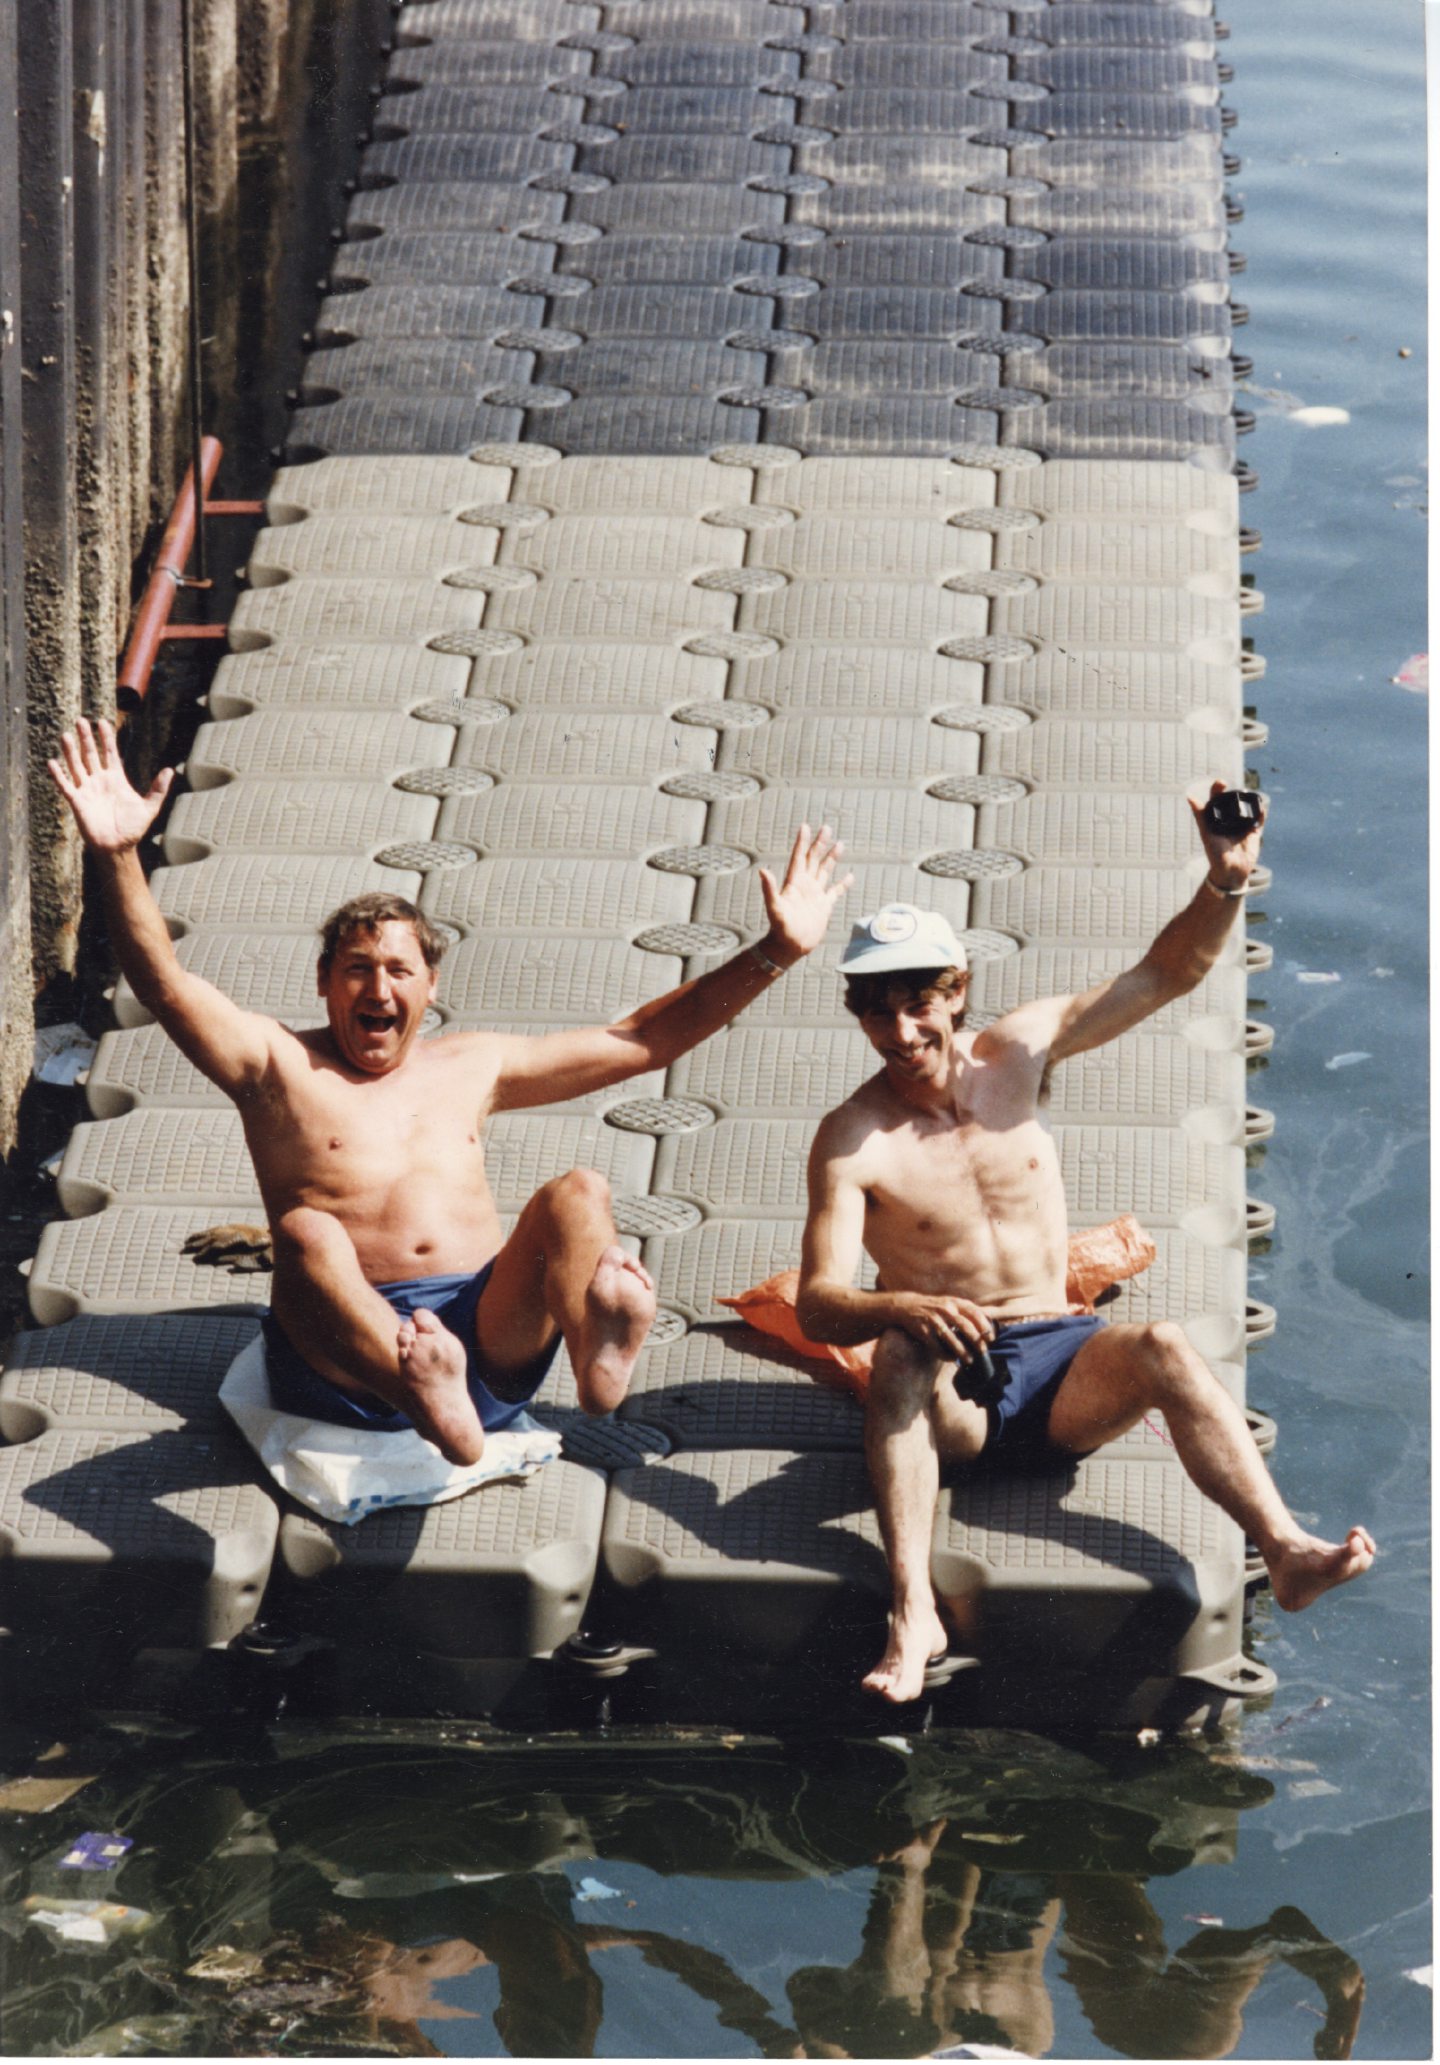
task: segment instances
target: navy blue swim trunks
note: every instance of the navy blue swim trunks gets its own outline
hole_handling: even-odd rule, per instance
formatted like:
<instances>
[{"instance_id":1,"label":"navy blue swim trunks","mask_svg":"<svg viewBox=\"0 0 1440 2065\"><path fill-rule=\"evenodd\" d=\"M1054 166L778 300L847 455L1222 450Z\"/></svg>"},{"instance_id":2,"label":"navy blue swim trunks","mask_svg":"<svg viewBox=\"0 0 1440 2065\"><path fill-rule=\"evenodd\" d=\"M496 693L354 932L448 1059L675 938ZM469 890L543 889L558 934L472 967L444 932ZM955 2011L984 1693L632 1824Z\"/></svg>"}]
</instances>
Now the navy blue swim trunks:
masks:
<instances>
[{"instance_id":1,"label":"navy blue swim trunks","mask_svg":"<svg viewBox=\"0 0 1440 2065\"><path fill-rule=\"evenodd\" d=\"M465 1343L467 1354L467 1385L484 1429L495 1432L516 1423L544 1381L559 1345L559 1338L521 1370L502 1374L488 1370L476 1342L476 1309L494 1266L493 1259L472 1275L441 1275L374 1285L401 1318L425 1307ZM300 1355L273 1314L266 1310L261 1320L272 1405L279 1410L308 1419L384 1433L405 1431L414 1425L407 1416L376 1398L342 1390L319 1373ZM497 1397L485 1380L493 1375L507 1396Z\"/></svg>"},{"instance_id":2,"label":"navy blue swim trunks","mask_svg":"<svg viewBox=\"0 0 1440 2065\"><path fill-rule=\"evenodd\" d=\"M1000 1398L986 1407L991 1427L979 1461L1012 1470L1052 1467L1066 1458L1049 1445L1047 1429L1053 1400L1076 1355L1105 1321L1095 1315L1066 1315L998 1325L989 1349L993 1364L1007 1379Z\"/></svg>"}]
</instances>

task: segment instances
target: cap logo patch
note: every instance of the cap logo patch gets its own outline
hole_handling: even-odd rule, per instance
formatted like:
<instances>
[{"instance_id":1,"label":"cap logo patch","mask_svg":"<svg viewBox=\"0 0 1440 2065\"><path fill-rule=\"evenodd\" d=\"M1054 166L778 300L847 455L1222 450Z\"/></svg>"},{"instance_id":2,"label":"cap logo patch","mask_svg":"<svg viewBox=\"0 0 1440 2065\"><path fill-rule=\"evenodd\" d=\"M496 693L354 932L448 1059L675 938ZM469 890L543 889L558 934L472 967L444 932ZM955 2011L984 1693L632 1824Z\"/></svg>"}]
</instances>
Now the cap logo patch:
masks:
<instances>
[{"instance_id":1,"label":"cap logo patch","mask_svg":"<svg viewBox=\"0 0 1440 2065\"><path fill-rule=\"evenodd\" d=\"M915 913L900 906L889 906L881 910L870 920L868 928L872 939L881 944L896 944L913 938L917 930L917 918Z\"/></svg>"}]
</instances>

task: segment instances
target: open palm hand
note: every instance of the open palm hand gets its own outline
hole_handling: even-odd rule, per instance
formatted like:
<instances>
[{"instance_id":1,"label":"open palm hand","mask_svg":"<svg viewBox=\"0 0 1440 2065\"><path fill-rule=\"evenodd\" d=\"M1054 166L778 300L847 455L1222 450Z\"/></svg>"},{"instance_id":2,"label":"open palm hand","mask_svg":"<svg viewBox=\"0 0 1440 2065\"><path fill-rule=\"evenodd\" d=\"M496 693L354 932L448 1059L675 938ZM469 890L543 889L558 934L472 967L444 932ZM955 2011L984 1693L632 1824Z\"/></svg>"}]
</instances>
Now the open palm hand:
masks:
<instances>
[{"instance_id":1,"label":"open palm hand","mask_svg":"<svg viewBox=\"0 0 1440 2065\"><path fill-rule=\"evenodd\" d=\"M813 837L809 824L801 824L781 883L763 866L758 872L770 927L769 942L776 959L789 966L813 950L824 937L835 905L854 879L849 873L837 880L833 874L844 849L825 824Z\"/></svg>"},{"instance_id":2,"label":"open palm hand","mask_svg":"<svg viewBox=\"0 0 1440 2065\"><path fill-rule=\"evenodd\" d=\"M95 728L83 717L77 721L76 730L61 737L62 755L47 762L53 781L70 806L85 843L97 852L118 853L137 846L157 817L173 780L173 770L163 768L143 797L131 785L122 766L113 725L103 719Z\"/></svg>"}]
</instances>

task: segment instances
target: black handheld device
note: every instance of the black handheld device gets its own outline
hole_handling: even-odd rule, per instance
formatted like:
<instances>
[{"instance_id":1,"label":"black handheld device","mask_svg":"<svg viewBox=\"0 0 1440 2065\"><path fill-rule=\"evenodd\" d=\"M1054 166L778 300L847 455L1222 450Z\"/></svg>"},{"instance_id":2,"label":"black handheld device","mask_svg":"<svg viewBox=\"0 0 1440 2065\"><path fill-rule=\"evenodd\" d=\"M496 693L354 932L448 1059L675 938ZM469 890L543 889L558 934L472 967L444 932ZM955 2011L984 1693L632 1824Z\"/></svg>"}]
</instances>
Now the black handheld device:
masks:
<instances>
[{"instance_id":1,"label":"black handheld device","mask_svg":"<svg viewBox=\"0 0 1440 2065\"><path fill-rule=\"evenodd\" d=\"M1262 813L1262 798L1259 792L1247 790L1226 790L1213 796L1204 808L1203 817L1207 827L1220 835L1235 838L1243 837L1260 822Z\"/></svg>"},{"instance_id":2,"label":"black handheld device","mask_svg":"<svg viewBox=\"0 0 1440 2065\"><path fill-rule=\"evenodd\" d=\"M958 1395L983 1405L995 1403L1004 1391L1008 1376L1002 1359L998 1366L987 1347L972 1348L970 1361L957 1364L953 1383Z\"/></svg>"}]
</instances>

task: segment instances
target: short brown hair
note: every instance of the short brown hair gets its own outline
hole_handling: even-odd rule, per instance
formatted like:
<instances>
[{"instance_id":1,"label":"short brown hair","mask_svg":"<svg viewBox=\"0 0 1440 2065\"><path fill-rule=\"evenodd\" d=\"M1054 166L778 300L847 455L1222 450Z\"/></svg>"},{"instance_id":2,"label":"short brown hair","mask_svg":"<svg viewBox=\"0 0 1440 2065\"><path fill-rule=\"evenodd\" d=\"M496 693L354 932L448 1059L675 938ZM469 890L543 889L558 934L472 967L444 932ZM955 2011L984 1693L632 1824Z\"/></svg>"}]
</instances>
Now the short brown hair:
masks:
<instances>
[{"instance_id":1,"label":"short brown hair","mask_svg":"<svg viewBox=\"0 0 1440 2065\"><path fill-rule=\"evenodd\" d=\"M397 922L409 925L413 931L427 967L433 970L438 967L448 942L421 910L404 898L389 892L377 891L356 896L331 913L320 928L321 947L319 966L322 971L328 971L337 952L346 940L357 934L373 938L387 922Z\"/></svg>"},{"instance_id":2,"label":"short brown hair","mask_svg":"<svg viewBox=\"0 0 1440 2065\"><path fill-rule=\"evenodd\" d=\"M911 1003L922 1004L954 996L968 980L968 971L955 967L939 970L892 970L868 975L852 975L846 979L844 1001L847 1011L859 1018L882 1006L892 991L900 989Z\"/></svg>"}]
</instances>

